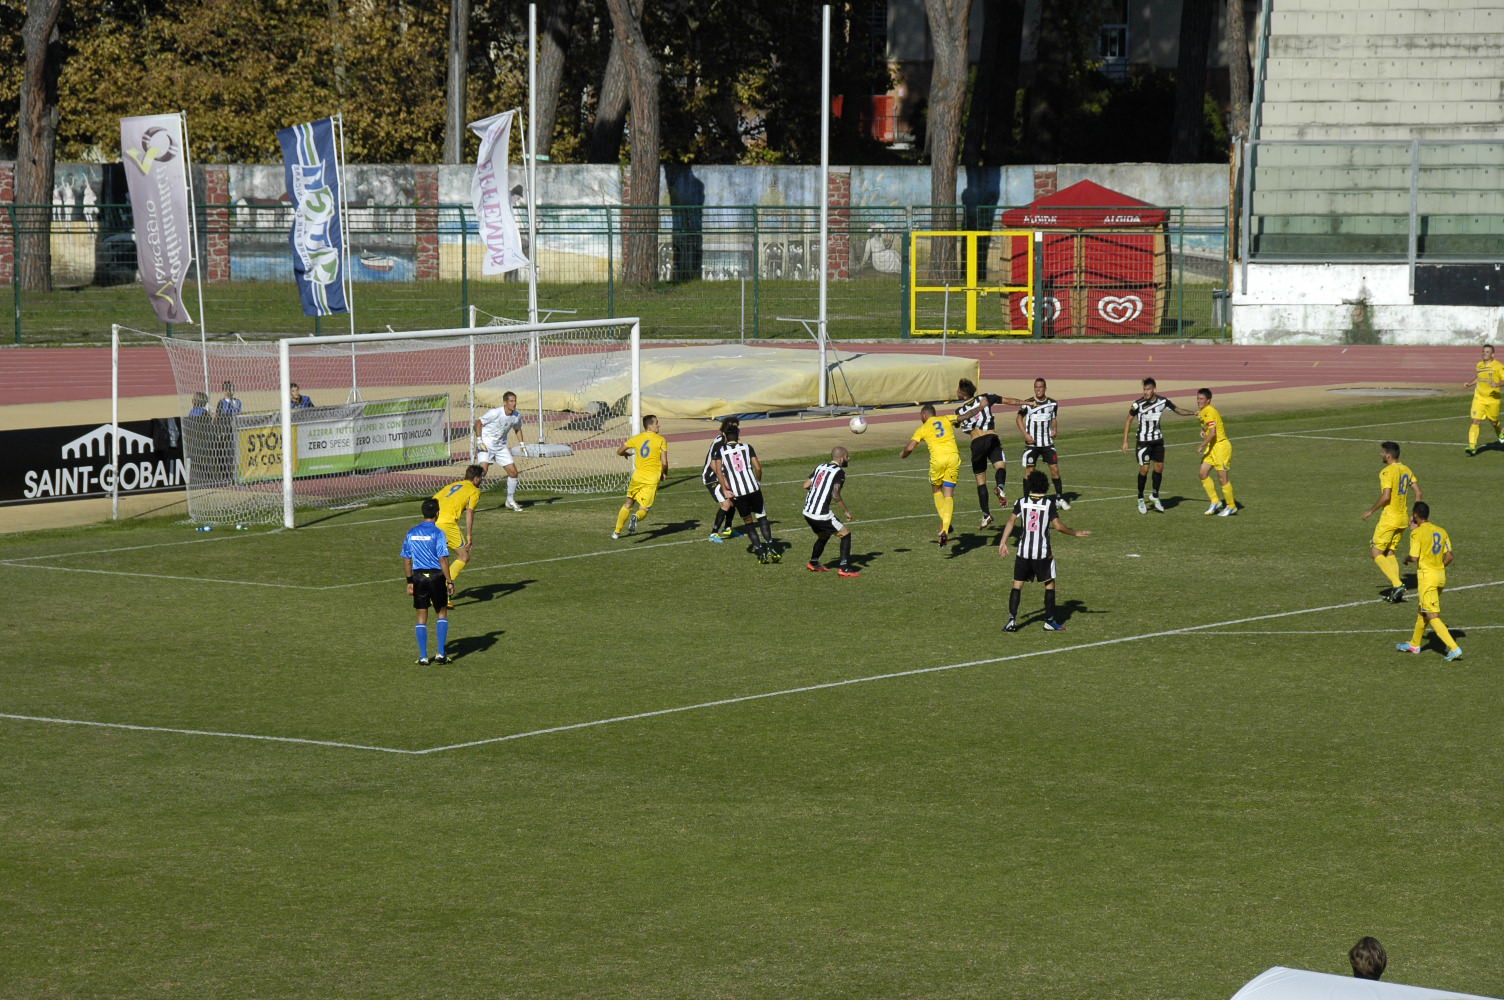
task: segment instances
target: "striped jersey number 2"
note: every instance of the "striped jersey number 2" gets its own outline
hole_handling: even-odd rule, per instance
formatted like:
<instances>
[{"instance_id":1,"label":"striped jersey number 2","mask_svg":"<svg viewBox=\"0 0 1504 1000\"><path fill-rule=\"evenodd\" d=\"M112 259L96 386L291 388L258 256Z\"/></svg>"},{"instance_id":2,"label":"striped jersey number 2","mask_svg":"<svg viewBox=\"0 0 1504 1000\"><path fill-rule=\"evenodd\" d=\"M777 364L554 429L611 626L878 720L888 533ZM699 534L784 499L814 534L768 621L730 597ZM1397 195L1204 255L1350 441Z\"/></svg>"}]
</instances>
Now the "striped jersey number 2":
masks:
<instances>
[{"instance_id":1,"label":"striped jersey number 2","mask_svg":"<svg viewBox=\"0 0 1504 1000\"><path fill-rule=\"evenodd\" d=\"M1030 534L1037 534L1040 529L1042 520L1040 511L1035 509L1030 509L1027 511L1026 524L1026 532Z\"/></svg>"}]
</instances>

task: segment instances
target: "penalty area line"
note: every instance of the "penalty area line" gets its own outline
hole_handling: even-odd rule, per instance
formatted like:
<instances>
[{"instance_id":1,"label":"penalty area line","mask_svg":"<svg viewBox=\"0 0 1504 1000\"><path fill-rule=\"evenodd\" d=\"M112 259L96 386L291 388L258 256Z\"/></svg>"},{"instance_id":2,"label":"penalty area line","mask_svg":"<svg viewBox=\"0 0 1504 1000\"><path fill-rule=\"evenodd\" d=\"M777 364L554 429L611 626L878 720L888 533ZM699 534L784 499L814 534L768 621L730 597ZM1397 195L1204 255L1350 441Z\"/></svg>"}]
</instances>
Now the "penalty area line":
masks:
<instances>
[{"instance_id":1,"label":"penalty area line","mask_svg":"<svg viewBox=\"0 0 1504 1000\"><path fill-rule=\"evenodd\" d=\"M506 735L434 747L414 752L420 755L432 754L659 717L876 682L938 673L1073 652L1283 618L1370 605L1374 601L1362 600L1241 618L1033 651L997 657L885 673L778 690L549 727ZM1501 585L1504 579L1451 589L1458 590Z\"/></svg>"},{"instance_id":2,"label":"penalty area line","mask_svg":"<svg viewBox=\"0 0 1504 1000\"><path fill-rule=\"evenodd\" d=\"M0 718L22 721L99 728L184 735L320 746L341 749L365 750L404 755L411 755L422 752L402 749L329 740L168 727L35 716L10 713L0 713Z\"/></svg>"}]
</instances>

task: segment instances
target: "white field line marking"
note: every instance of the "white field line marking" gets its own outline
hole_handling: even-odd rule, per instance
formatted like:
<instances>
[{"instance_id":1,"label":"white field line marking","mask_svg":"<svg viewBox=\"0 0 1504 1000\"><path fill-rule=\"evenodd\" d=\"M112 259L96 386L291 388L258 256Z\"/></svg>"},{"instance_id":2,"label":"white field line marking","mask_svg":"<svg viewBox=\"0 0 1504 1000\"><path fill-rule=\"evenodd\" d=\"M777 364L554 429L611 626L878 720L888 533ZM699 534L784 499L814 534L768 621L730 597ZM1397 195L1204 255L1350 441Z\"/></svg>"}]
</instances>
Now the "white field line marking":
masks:
<instances>
[{"instance_id":1,"label":"white field line marking","mask_svg":"<svg viewBox=\"0 0 1504 1000\"><path fill-rule=\"evenodd\" d=\"M562 725L489 738L414 750L324 740L138 725L0 713L0 718L67 725L300 744L420 756L632 721L881 681L995 664L1210 630L1254 622L1370 605L1371 599L1267 614L1034 651L1012 655L860 677ZM1452 588L1448 592L1504 585L1504 579Z\"/></svg>"},{"instance_id":2,"label":"white field line marking","mask_svg":"<svg viewBox=\"0 0 1504 1000\"><path fill-rule=\"evenodd\" d=\"M1310 440L1336 441L1348 443L1368 443L1368 438L1353 438L1301 433L1297 432L1284 432L1270 436ZM1421 446L1466 447L1465 441L1420 441L1408 439L1403 442L1404 447Z\"/></svg>"},{"instance_id":3,"label":"white field line marking","mask_svg":"<svg viewBox=\"0 0 1504 1000\"><path fill-rule=\"evenodd\" d=\"M310 745L344 749L364 750L409 755L421 752L394 748L334 741L278 736L141 725L33 716L8 713L0 713L0 718L25 721L77 726L224 738Z\"/></svg>"},{"instance_id":4,"label":"white field line marking","mask_svg":"<svg viewBox=\"0 0 1504 1000\"><path fill-rule=\"evenodd\" d=\"M196 583L308 590L320 590L326 588L292 584L173 575L45 565L7 561L0 561L0 565L8 565L18 568L58 572L118 576L146 579L189 582Z\"/></svg>"},{"instance_id":5,"label":"white field line marking","mask_svg":"<svg viewBox=\"0 0 1504 1000\"><path fill-rule=\"evenodd\" d=\"M1029 652L1012 655L854 678L675 707L556 726L502 736L430 748L416 753L430 754L650 718L879 681L929 674L1091 649L1150 639L1174 636L1260 621L1369 605L1373 600L1363 600L1249 617ZM1504 579L1449 589L1453 591L1501 585Z\"/></svg>"},{"instance_id":6,"label":"white field line marking","mask_svg":"<svg viewBox=\"0 0 1504 1000\"><path fill-rule=\"evenodd\" d=\"M1351 635L1377 633L1382 634L1395 634L1404 632L1402 627L1382 629L1336 630L1273 630L1269 631L1247 630L1231 630L1217 631L1208 633L1221 636L1236 635L1300 636L1333 635ZM1471 632L1504 628L1504 625L1465 626L1461 625L1449 625L1449 630L1456 632Z\"/></svg>"}]
</instances>

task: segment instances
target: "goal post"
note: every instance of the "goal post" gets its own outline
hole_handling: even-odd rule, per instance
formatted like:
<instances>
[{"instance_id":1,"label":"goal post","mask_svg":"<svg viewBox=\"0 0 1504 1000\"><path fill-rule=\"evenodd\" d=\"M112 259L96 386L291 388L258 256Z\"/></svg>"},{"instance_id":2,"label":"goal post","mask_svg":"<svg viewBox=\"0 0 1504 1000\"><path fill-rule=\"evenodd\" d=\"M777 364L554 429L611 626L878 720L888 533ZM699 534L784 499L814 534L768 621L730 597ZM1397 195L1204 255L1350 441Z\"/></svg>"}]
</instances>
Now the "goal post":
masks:
<instances>
[{"instance_id":1,"label":"goal post","mask_svg":"<svg viewBox=\"0 0 1504 1000\"><path fill-rule=\"evenodd\" d=\"M280 339L275 342L195 343L165 339L183 405L183 438L189 461L188 509L192 520L211 523L279 523L293 528L298 508L344 508L382 499L427 495L460 476L475 454L475 419L515 392L525 442L510 441L524 489L587 493L622 490L628 473L614 452L640 423L640 322L634 318L614 319Z\"/></svg>"}]
</instances>

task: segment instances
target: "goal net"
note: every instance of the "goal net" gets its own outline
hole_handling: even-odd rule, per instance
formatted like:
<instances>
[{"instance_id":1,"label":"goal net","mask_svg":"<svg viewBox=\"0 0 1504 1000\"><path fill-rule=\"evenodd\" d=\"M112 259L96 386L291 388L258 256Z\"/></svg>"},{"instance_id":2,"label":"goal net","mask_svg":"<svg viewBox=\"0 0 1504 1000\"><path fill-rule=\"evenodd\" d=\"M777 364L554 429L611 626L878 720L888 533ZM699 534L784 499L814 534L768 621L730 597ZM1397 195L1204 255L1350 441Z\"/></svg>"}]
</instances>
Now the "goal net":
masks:
<instances>
[{"instance_id":1,"label":"goal net","mask_svg":"<svg viewBox=\"0 0 1504 1000\"><path fill-rule=\"evenodd\" d=\"M523 421L521 446L515 433L509 441L524 491L586 493L624 490L629 470L614 452L634 432L641 415L636 318L377 334L291 338L275 342L210 343L165 339L181 404L184 448L189 468L187 499L191 519L205 523L281 523L293 528L296 508L342 508L385 498L425 496L461 476L479 444L472 435L476 419L514 392ZM486 487L506 478L493 464Z\"/></svg>"}]
</instances>

